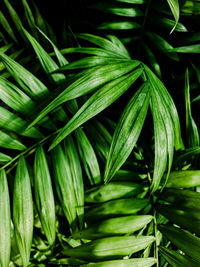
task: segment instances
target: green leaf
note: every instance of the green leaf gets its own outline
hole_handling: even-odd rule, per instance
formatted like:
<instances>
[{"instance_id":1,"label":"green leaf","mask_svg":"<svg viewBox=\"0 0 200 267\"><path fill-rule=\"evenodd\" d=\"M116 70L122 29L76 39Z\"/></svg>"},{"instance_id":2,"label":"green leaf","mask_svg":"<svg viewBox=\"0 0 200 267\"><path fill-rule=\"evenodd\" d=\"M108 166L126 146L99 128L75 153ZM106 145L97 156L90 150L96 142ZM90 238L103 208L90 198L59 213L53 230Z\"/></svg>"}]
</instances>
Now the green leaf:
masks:
<instances>
[{"instance_id":1,"label":"green leaf","mask_svg":"<svg viewBox=\"0 0 200 267\"><path fill-rule=\"evenodd\" d=\"M93 224L80 232L77 232L72 235L73 238L84 239L92 240L110 236L123 235L132 233L144 227L152 221L153 217L149 215L134 215L132 216L128 216L109 219Z\"/></svg>"},{"instance_id":2,"label":"green leaf","mask_svg":"<svg viewBox=\"0 0 200 267\"><path fill-rule=\"evenodd\" d=\"M151 90L151 108L153 117L155 137L155 152L154 173L152 186L152 190L155 191L158 187L163 174L166 168L168 159L168 172L166 177L166 181L167 180L172 164L173 159L174 147L179 150L182 146L182 142L180 128L180 124L176 108L173 101L171 97L162 83L150 70L150 69L145 66L145 70L150 84Z\"/></svg>"},{"instance_id":3,"label":"green leaf","mask_svg":"<svg viewBox=\"0 0 200 267\"><path fill-rule=\"evenodd\" d=\"M143 43L144 51L146 53L147 57L147 59L149 63L151 66L151 67L155 73L156 74L157 74L160 79L162 75L161 74L161 69L159 64L155 56L152 51L147 45Z\"/></svg>"},{"instance_id":4,"label":"green leaf","mask_svg":"<svg viewBox=\"0 0 200 267\"><path fill-rule=\"evenodd\" d=\"M24 9L25 16L29 26L31 30L33 35L34 35L37 40L38 38L38 36L37 31L35 27L35 19L33 15L32 11L28 4L26 0L22 0L22 2Z\"/></svg>"},{"instance_id":5,"label":"green leaf","mask_svg":"<svg viewBox=\"0 0 200 267\"><path fill-rule=\"evenodd\" d=\"M169 176L168 180L166 184L166 187L181 188L188 188L200 185L200 171L196 170L188 170L186 171L173 171Z\"/></svg>"},{"instance_id":6,"label":"green leaf","mask_svg":"<svg viewBox=\"0 0 200 267\"><path fill-rule=\"evenodd\" d=\"M106 22L99 25L98 28L98 29L103 30L128 30L141 28L141 25L139 23L132 21L123 21Z\"/></svg>"},{"instance_id":7,"label":"green leaf","mask_svg":"<svg viewBox=\"0 0 200 267\"><path fill-rule=\"evenodd\" d=\"M175 19L175 23L174 28L171 30L171 34L172 33L174 29L175 29L179 19L180 13L179 7L179 3L178 0L167 0L167 1L169 5L173 15Z\"/></svg>"},{"instance_id":8,"label":"green leaf","mask_svg":"<svg viewBox=\"0 0 200 267\"><path fill-rule=\"evenodd\" d=\"M135 258L133 259L118 260L110 261L106 261L95 263L91 263L84 265L87 267L94 267L92 266L99 267L127 267L131 266L140 267L150 267L157 263L156 259L152 258Z\"/></svg>"},{"instance_id":9,"label":"green leaf","mask_svg":"<svg viewBox=\"0 0 200 267\"><path fill-rule=\"evenodd\" d=\"M11 241L11 223L10 204L9 191L8 187L6 174L4 170L1 170L0 173L0 219L1 217L0 226L0 265L3 267L8 267L10 262Z\"/></svg>"},{"instance_id":10,"label":"green leaf","mask_svg":"<svg viewBox=\"0 0 200 267\"><path fill-rule=\"evenodd\" d=\"M161 204L157 205L157 210L168 219L175 224L180 226L190 231L199 235L200 233L200 220L199 209L188 209L176 207L172 205L159 205Z\"/></svg>"},{"instance_id":11,"label":"green leaf","mask_svg":"<svg viewBox=\"0 0 200 267\"><path fill-rule=\"evenodd\" d=\"M103 65L118 63L124 63L128 61L127 59L115 58L114 56L113 58L109 57L95 56L91 56L89 57L84 57L84 58L68 64L63 66L64 67L59 68L56 72L59 72L64 70L79 69L86 68L95 67Z\"/></svg>"},{"instance_id":12,"label":"green leaf","mask_svg":"<svg viewBox=\"0 0 200 267\"><path fill-rule=\"evenodd\" d=\"M102 220L108 218L117 217L125 215L132 215L141 210L150 202L146 199L127 198L129 199L120 199L109 201L99 205L93 207L88 210L85 215L86 221L91 222Z\"/></svg>"},{"instance_id":13,"label":"green leaf","mask_svg":"<svg viewBox=\"0 0 200 267\"><path fill-rule=\"evenodd\" d=\"M120 182L111 182L105 185L103 185L97 186L86 191L85 196L85 202L94 203L99 203L108 201L121 198L127 198L132 197L136 195L141 192L142 192L143 188L139 183L128 182L126 181L122 181Z\"/></svg>"},{"instance_id":14,"label":"green leaf","mask_svg":"<svg viewBox=\"0 0 200 267\"><path fill-rule=\"evenodd\" d=\"M0 164L3 164L11 160L12 159L9 155L3 154L5 153L0 152Z\"/></svg>"},{"instance_id":15,"label":"green leaf","mask_svg":"<svg viewBox=\"0 0 200 267\"><path fill-rule=\"evenodd\" d=\"M142 4L146 3L146 0L116 0L114 1L120 2L134 4Z\"/></svg>"},{"instance_id":16,"label":"green leaf","mask_svg":"<svg viewBox=\"0 0 200 267\"><path fill-rule=\"evenodd\" d=\"M25 93L31 97L35 97L38 98L42 96L47 93L48 90L44 84L31 73L26 69L23 67L18 63L11 58L6 55L2 53L0 53L0 59L4 64L13 77L18 83L21 87Z\"/></svg>"},{"instance_id":17,"label":"green leaf","mask_svg":"<svg viewBox=\"0 0 200 267\"><path fill-rule=\"evenodd\" d=\"M122 58L122 56L119 57L114 49L110 51L105 49L104 50L104 45L103 48L84 47L74 47L62 49L59 51L63 54L78 53L80 53L92 55L106 57L117 57ZM56 53L52 53L49 55L53 55ZM101 42L100 43L101 45Z\"/></svg>"},{"instance_id":18,"label":"green leaf","mask_svg":"<svg viewBox=\"0 0 200 267\"><path fill-rule=\"evenodd\" d=\"M101 183L101 177L99 165L96 155L92 146L89 140L84 132L81 128L78 128L75 132L79 153L86 173L91 185L97 184Z\"/></svg>"},{"instance_id":19,"label":"green leaf","mask_svg":"<svg viewBox=\"0 0 200 267\"><path fill-rule=\"evenodd\" d=\"M193 260L197 261L197 265L198 264L200 263L200 238L197 237L188 232L176 227L161 225L160 224L159 229L173 244L174 244L181 250L186 253L186 255L190 256Z\"/></svg>"},{"instance_id":20,"label":"green leaf","mask_svg":"<svg viewBox=\"0 0 200 267\"><path fill-rule=\"evenodd\" d=\"M57 193L63 209L65 215L67 219L72 230L73 232L76 228L76 213L77 203L75 194L74 189L73 177L71 176L71 172L68 158L65 155L61 146L59 145L53 150L52 151L52 159L53 165L54 177L56 188Z\"/></svg>"},{"instance_id":21,"label":"green leaf","mask_svg":"<svg viewBox=\"0 0 200 267\"><path fill-rule=\"evenodd\" d=\"M46 39L52 46L54 50L56 56L59 62L60 66L64 66L64 65L68 64L68 62L66 58L64 57L60 51L56 46L47 36L40 28L36 27L38 30Z\"/></svg>"},{"instance_id":22,"label":"green leaf","mask_svg":"<svg viewBox=\"0 0 200 267\"><path fill-rule=\"evenodd\" d=\"M143 70L142 69L138 69L129 74L116 79L107 84L95 92L85 103L79 110L66 125L62 128L60 132L53 141L50 149L54 148L58 144L68 135L77 128L84 123L99 113L115 101L124 93L125 93L132 84L141 74Z\"/></svg>"},{"instance_id":23,"label":"green leaf","mask_svg":"<svg viewBox=\"0 0 200 267\"><path fill-rule=\"evenodd\" d=\"M16 28L23 39L25 40L25 37L22 31L22 23L17 13L10 3L9 0L4 0L4 2L9 12L11 18L14 23L14 24L16 27Z\"/></svg>"},{"instance_id":24,"label":"green leaf","mask_svg":"<svg viewBox=\"0 0 200 267\"><path fill-rule=\"evenodd\" d=\"M185 91L184 89L185 97L186 116L186 131L188 142L188 146L190 147L199 146L200 141L199 140L199 135L197 126L192 116L191 108L190 93L189 73L188 69L187 68L185 76Z\"/></svg>"},{"instance_id":25,"label":"green leaf","mask_svg":"<svg viewBox=\"0 0 200 267\"><path fill-rule=\"evenodd\" d=\"M41 138L44 136L35 128L30 128L28 131L26 130L28 123L19 117L17 115L2 107L0 107L0 115L1 113L0 122L0 126L1 128L6 130L15 132L19 134L20 135L35 138Z\"/></svg>"},{"instance_id":26,"label":"green leaf","mask_svg":"<svg viewBox=\"0 0 200 267\"><path fill-rule=\"evenodd\" d=\"M92 123L88 122L86 125L88 135L92 142L93 146L96 151L96 152L102 160L104 163L106 159L107 159L110 147L111 141L112 141L112 137L105 127L98 121L92 120Z\"/></svg>"},{"instance_id":27,"label":"green leaf","mask_svg":"<svg viewBox=\"0 0 200 267\"><path fill-rule=\"evenodd\" d=\"M174 48L169 50L169 54L170 52L174 53L172 52L181 53L189 53L191 54L200 53L200 44L192 44L194 45L190 45L179 47Z\"/></svg>"},{"instance_id":28,"label":"green leaf","mask_svg":"<svg viewBox=\"0 0 200 267\"><path fill-rule=\"evenodd\" d=\"M16 239L17 243L23 262L23 266L27 266L29 263L33 232L33 204L32 199L31 184L29 175L25 160L22 156L18 163L14 184L13 201L13 219Z\"/></svg>"},{"instance_id":29,"label":"green leaf","mask_svg":"<svg viewBox=\"0 0 200 267\"><path fill-rule=\"evenodd\" d=\"M103 3L99 3L92 5L92 8L108 13L110 13L117 16L129 17L133 17L133 18L137 17L141 17L144 16L143 11L142 13L141 9L134 7L130 7L119 4L121 3L116 3L102 2Z\"/></svg>"},{"instance_id":30,"label":"green leaf","mask_svg":"<svg viewBox=\"0 0 200 267\"><path fill-rule=\"evenodd\" d=\"M178 208L182 209L195 210L200 208L200 194L197 192L192 191L188 190L177 189L173 188L167 188L162 191L162 194L159 195L159 198L171 203L177 207Z\"/></svg>"},{"instance_id":31,"label":"green leaf","mask_svg":"<svg viewBox=\"0 0 200 267\"><path fill-rule=\"evenodd\" d=\"M154 237L152 236L140 236L138 237L134 236L130 236L128 237L111 237L99 239L80 246L73 248L65 248L63 252L65 255L69 256L73 256L77 257L81 259L92 260L96 261L114 259L119 259L123 257L131 254L141 250L145 248L149 245L154 241Z\"/></svg>"},{"instance_id":32,"label":"green leaf","mask_svg":"<svg viewBox=\"0 0 200 267\"><path fill-rule=\"evenodd\" d=\"M194 267L196 267L197 266L197 262L192 260L191 258L169 249L163 247L159 247L159 250L161 254L168 262L171 266Z\"/></svg>"},{"instance_id":33,"label":"green leaf","mask_svg":"<svg viewBox=\"0 0 200 267\"><path fill-rule=\"evenodd\" d=\"M114 43L112 39L108 40L106 39L95 35L89 34L85 34L81 33L83 34L78 34L77 37L88 41L94 44L99 46L104 49L115 54L116 57L118 57L126 59L130 59L130 56L128 52L122 43L117 37L112 37L115 38L115 42ZM116 40L118 40L117 42L116 44Z\"/></svg>"},{"instance_id":34,"label":"green leaf","mask_svg":"<svg viewBox=\"0 0 200 267\"><path fill-rule=\"evenodd\" d=\"M8 21L2 12L0 10L0 23L7 32L8 34L12 39L13 41L14 39L14 42L18 43L13 31Z\"/></svg>"},{"instance_id":35,"label":"green leaf","mask_svg":"<svg viewBox=\"0 0 200 267\"><path fill-rule=\"evenodd\" d=\"M78 216L80 228L84 227L83 226L84 206L84 187L83 180L82 171L79 158L76 147L73 140L71 136L69 136L65 139L64 144L64 148L65 156L66 156L69 163L69 168L71 172L71 174L76 200L76 211Z\"/></svg>"},{"instance_id":36,"label":"green leaf","mask_svg":"<svg viewBox=\"0 0 200 267\"><path fill-rule=\"evenodd\" d=\"M147 83L141 87L131 99L122 114L115 130L105 168L104 181L106 182L110 181L115 174L123 164L126 160L132 151L138 139L143 126L146 115L148 110L150 94L149 93L149 84Z\"/></svg>"},{"instance_id":37,"label":"green leaf","mask_svg":"<svg viewBox=\"0 0 200 267\"><path fill-rule=\"evenodd\" d=\"M50 245L53 245L55 241L56 233L56 224L55 207L53 191L47 160L43 150L42 146L38 146L37 150L36 151L34 165L34 181L35 197L38 211L43 229L48 241Z\"/></svg>"},{"instance_id":38,"label":"green leaf","mask_svg":"<svg viewBox=\"0 0 200 267\"><path fill-rule=\"evenodd\" d=\"M173 60L178 61L179 61L179 57L174 50L172 45L170 44L163 38L159 35L153 32L147 32L146 34L147 36L155 47L166 56L167 56Z\"/></svg>"},{"instance_id":39,"label":"green leaf","mask_svg":"<svg viewBox=\"0 0 200 267\"><path fill-rule=\"evenodd\" d=\"M58 65L55 62L42 47L34 37L32 37L23 27L23 31L25 35L31 44L43 68L47 74L49 74L54 71L58 69ZM51 74L51 76L50 76L54 81L54 82L58 83L62 82L66 80L65 75L61 74Z\"/></svg>"},{"instance_id":40,"label":"green leaf","mask_svg":"<svg viewBox=\"0 0 200 267\"><path fill-rule=\"evenodd\" d=\"M26 146L22 144L22 142L13 137L5 132L4 133L1 129L0 131L0 147L11 149L22 151L26 149Z\"/></svg>"},{"instance_id":41,"label":"green leaf","mask_svg":"<svg viewBox=\"0 0 200 267\"><path fill-rule=\"evenodd\" d=\"M65 102L83 95L90 93L99 87L112 80L125 74L129 72L135 68L140 64L136 61L132 62L128 62L115 64L111 64L97 68L93 69L88 73L84 75L78 79L70 85L50 103L38 116L29 126L30 127L34 125L46 115L54 109Z\"/></svg>"},{"instance_id":42,"label":"green leaf","mask_svg":"<svg viewBox=\"0 0 200 267\"><path fill-rule=\"evenodd\" d=\"M17 87L13 84L7 80L2 77L0 77L0 98L3 102L16 111L22 114L26 114L32 110L34 106L34 102L24 93Z\"/></svg>"}]
</instances>

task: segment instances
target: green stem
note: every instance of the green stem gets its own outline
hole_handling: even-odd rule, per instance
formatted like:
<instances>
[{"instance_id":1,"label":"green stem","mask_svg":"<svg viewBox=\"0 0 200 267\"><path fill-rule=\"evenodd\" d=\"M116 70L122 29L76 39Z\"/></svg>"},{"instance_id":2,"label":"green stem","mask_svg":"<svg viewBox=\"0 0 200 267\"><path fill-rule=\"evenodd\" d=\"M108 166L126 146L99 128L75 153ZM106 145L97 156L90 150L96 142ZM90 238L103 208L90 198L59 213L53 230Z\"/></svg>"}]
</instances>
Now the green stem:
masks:
<instances>
[{"instance_id":1,"label":"green stem","mask_svg":"<svg viewBox=\"0 0 200 267\"><path fill-rule=\"evenodd\" d=\"M25 156L26 157L35 152L36 149L38 145L42 144L49 140L51 138L56 134L60 132L62 128L52 133L46 137L36 143L32 146L28 148L24 151L19 154L3 166L0 169L1 170L5 169L6 168L12 164L14 162L18 160L21 156ZM8 173L15 167L16 163L11 167L11 168L7 170L7 174Z\"/></svg>"}]
</instances>

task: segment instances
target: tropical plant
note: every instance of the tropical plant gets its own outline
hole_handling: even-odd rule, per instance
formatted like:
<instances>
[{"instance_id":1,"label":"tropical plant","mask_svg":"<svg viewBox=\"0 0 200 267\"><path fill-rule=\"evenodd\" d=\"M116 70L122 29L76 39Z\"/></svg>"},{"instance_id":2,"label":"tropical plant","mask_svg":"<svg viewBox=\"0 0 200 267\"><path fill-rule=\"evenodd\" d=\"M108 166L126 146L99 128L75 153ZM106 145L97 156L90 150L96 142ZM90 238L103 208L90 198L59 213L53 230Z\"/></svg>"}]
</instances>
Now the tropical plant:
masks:
<instances>
[{"instance_id":1,"label":"tropical plant","mask_svg":"<svg viewBox=\"0 0 200 267\"><path fill-rule=\"evenodd\" d=\"M160 1L156 0L70 1L60 1L51 16L51 9L46 14L46 6L36 1L16 1L3 0L0 15L0 165L0 266L150 266L200 266L200 226L199 205L200 201L199 140L199 124L196 112L200 96L197 90L200 83L199 60L200 46L199 21L199 2L194 0L174 0ZM54 21L59 15L58 24Z\"/></svg>"}]
</instances>

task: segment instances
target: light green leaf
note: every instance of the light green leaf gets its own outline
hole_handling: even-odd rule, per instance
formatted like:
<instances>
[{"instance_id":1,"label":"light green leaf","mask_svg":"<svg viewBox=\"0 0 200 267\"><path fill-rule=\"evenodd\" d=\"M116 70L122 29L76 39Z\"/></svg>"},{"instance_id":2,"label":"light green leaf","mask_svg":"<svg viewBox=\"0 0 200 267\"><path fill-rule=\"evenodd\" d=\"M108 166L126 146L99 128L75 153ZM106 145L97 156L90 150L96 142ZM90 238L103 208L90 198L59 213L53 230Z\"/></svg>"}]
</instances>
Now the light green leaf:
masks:
<instances>
[{"instance_id":1,"label":"light green leaf","mask_svg":"<svg viewBox=\"0 0 200 267\"><path fill-rule=\"evenodd\" d=\"M68 64L63 66L64 67L59 68L56 72L59 72L65 70L76 69L87 68L104 65L110 64L119 63L127 62L127 59L116 58L97 56L92 56L90 57L84 57L84 58Z\"/></svg>"},{"instance_id":2,"label":"light green leaf","mask_svg":"<svg viewBox=\"0 0 200 267\"><path fill-rule=\"evenodd\" d=\"M0 265L3 267L8 267L10 262L11 241L11 223L10 204L9 191L8 187L6 174L4 170L1 170L0 173L0 219L1 217L0 226Z\"/></svg>"},{"instance_id":3,"label":"light green leaf","mask_svg":"<svg viewBox=\"0 0 200 267\"><path fill-rule=\"evenodd\" d=\"M35 138L41 138L44 136L35 128L30 128L28 131L26 130L28 123L19 117L14 113L13 113L6 109L2 107L0 107L0 115L1 113L0 122L0 128L18 133L20 135Z\"/></svg>"},{"instance_id":4,"label":"light green leaf","mask_svg":"<svg viewBox=\"0 0 200 267\"><path fill-rule=\"evenodd\" d=\"M120 168L126 160L132 151L138 139L144 123L148 108L150 95L149 92L149 84L147 83L139 89L129 102L121 116L116 128L111 145L109 154L107 160L105 170L104 178L104 182L110 181L115 174Z\"/></svg>"},{"instance_id":5,"label":"light green leaf","mask_svg":"<svg viewBox=\"0 0 200 267\"><path fill-rule=\"evenodd\" d=\"M76 147L73 140L71 136L68 136L64 141L64 149L65 155L69 163L69 166L71 173L73 184L76 200L76 211L78 216L80 229L81 228L83 227L84 205L84 187L83 180L82 171L79 158Z\"/></svg>"},{"instance_id":6,"label":"light green leaf","mask_svg":"<svg viewBox=\"0 0 200 267\"><path fill-rule=\"evenodd\" d=\"M101 182L101 177L99 165L96 155L92 146L89 140L84 132L81 128L78 128L75 132L79 153L83 163L84 168L91 185L98 184Z\"/></svg>"},{"instance_id":7,"label":"light green leaf","mask_svg":"<svg viewBox=\"0 0 200 267\"><path fill-rule=\"evenodd\" d=\"M117 217L127 215L132 215L141 210L150 203L147 199L127 198L129 199L119 199L106 202L97 206L91 207L88 211L87 210L85 215L86 221L91 222L102 220L108 218Z\"/></svg>"},{"instance_id":8,"label":"light green leaf","mask_svg":"<svg viewBox=\"0 0 200 267\"><path fill-rule=\"evenodd\" d=\"M141 74L143 70L139 68L131 73L123 76L112 81L101 88L94 93L85 103L79 110L72 118L62 129L53 141L53 142L50 148L51 149L61 142L64 138L81 125L85 122L93 117L110 105L115 101L124 93L125 93L132 84Z\"/></svg>"},{"instance_id":9,"label":"light green leaf","mask_svg":"<svg viewBox=\"0 0 200 267\"><path fill-rule=\"evenodd\" d=\"M131 236L127 237L111 237L99 239L80 246L73 248L65 248L63 253L68 256L73 256L77 257L81 259L85 259L90 261L92 260L96 261L114 259L119 259L123 257L131 254L141 250L145 248L149 245L154 241L154 237L152 236L140 236L138 237L134 236Z\"/></svg>"},{"instance_id":10,"label":"light green leaf","mask_svg":"<svg viewBox=\"0 0 200 267\"><path fill-rule=\"evenodd\" d=\"M26 146L21 143L22 142L18 140L5 132L4 133L1 129L0 132L0 147L11 149L17 150L21 151L26 149Z\"/></svg>"},{"instance_id":11,"label":"light green leaf","mask_svg":"<svg viewBox=\"0 0 200 267\"><path fill-rule=\"evenodd\" d=\"M123 181L119 182L111 182L105 185L95 186L96 187L90 189L85 192L85 202L94 203L99 203L108 201L121 198L127 198L132 197L142 192L143 188L140 184L131 182Z\"/></svg>"},{"instance_id":12,"label":"light green leaf","mask_svg":"<svg viewBox=\"0 0 200 267\"><path fill-rule=\"evenodd\" d=\"M91 71L86 74L82 76L70 85L49 104L38 116L29 126L30 127L34 125L41 119L50 112L57 107L65 102L70 100L92 92L92 91L108 82L129 72L135 68L139 65L139 61L135 61L131 62L130 60L130 62L114 64L108 65L93 69L91 69Z\"/></svg>"},{"instance_id":13,"label":"light green leaf","mask_svg":"<svg viewBox=\"0 0 200 267\"><path fill-rule=\"evenodd\" d=\"M117 236L134 233L136 231L144 227L152 221L153 217L149 215L134 215L132 216L128 216L120 217L104 220L95 224L93 224L80 232L77 232L72 235L73 238L84 239L93 240L105 237L112 236Z\"/></svg>"},{"instance_id":14,"label":"light green leaf","mask_svg":"<svg viewBox=\"0 0 200 267\"><path fill-rule=\"evenodd\" d=\"M128 30L141 28L141 25L138 23L134 21L123 21L106 22L99 25L98 28L98 29L103 30Z\"/></svg>"},{"instance_id":15,"label":"light green leaf","mask_svg":"<svg viewBox=\"0 0 200 267\"><path fill-rule=\"evenodd\" d=\"M185 171L173 171L169 176L168 180L166 184L166 187L181 188L187 188L194 187L200 185L200 171L196 170L189 170Z\"/></svg>"},{"instance_id":16,"label":"light green leaf","mask_svg":"<svg viewBox=\"0 0 200 267\"><path fill-rule=\"evenodd\" d=\"M29 175L25 160L22 156L18 163L14 184L13 201L13 219L16 239L17 243L23 262L23 266L27 266L29 263L33 232L33 204L32 199L31 184Z\"/></svg>"},{"instance_id":17,"label":"light green leaf","mask_svg":"<svg viewBox=\"0 0 200 267\"><path fill-rule=\"evenodd\" d=\"M136 258L132 259L117 260L109 261L104 261L102 262L90 263L83 266L87 267L122 267L133 267L131 266L138 267L150 267L156 264L157 260L153 258Z\"/></svg>"},{"instance_id":18,"label":"light green leaf","mask_svg":"<svg viewBox=\"0 0 200 267\"><path fill-rule=\"evenodd\" d=\"M169 5L173 15L175 19L175 23L174 27L171 31L171 33L172 33L174 29L175 29L179 19L180 13L179 4L178 0L167 0L167 1Z\"/></svg>"},{"instance_id":19,"label":"light green leaf","mask_svg":"<svg viewBox=\"0 0 200 267\"><path fill-rule=\"evenodd\" d=\"M53 245L55 241L56 233L56 226L55 207L53 191L47 160L43 150L42 146L39 146L36 151L34 165L34 182L35 196L38 212L40 216L41 224L48 241L50 245Z\"/></svg>"},{"instance_id":20,"label":"light green leaf","mask_svg":"<svg viewBox=\"0 0 200 267\"><path fill-rule=\"evenodd\" d=\"M38 98L42 96L47 93L48 90L46 86L38 79L31 73L26 69L23 67L18 63L11 58L6 55L2 53L0 53L0 59L4 64L13 77L18 83L21 87L25 93L31 97L35 97Z\"/></svg>"},{"instance_id":21,"label":"light green leaf","mask_svg":"<svg viewBox=\"0 0 200 267\"><path fill-rule=\"evenodd\" d=\"M26 114L32 110L34 106L34 102L24 93L17 87L6 79L0 77L0 98L3 102L16 111L20 113L25 115Z\"/></svg>"},{"instance_id":22,"label":"light green leaf","mask_svg":"<svg viewBox=\"0 0 200 267\"><path fill-rule=\"evenodd\" d=\"M57 193L63 209L65 215L67 219L72 230L73 232L76 228L76 213L77 203L75 194L74 189L73 179L71 175L71 172L69 162L63 151L61 146L59 145L53 150L52 151L52 159L53 165L54 177Z\"/></svg>"},{"instance_id":23,"label":"light green leaf","mask_svg":"<svg viewBox=\"0 0 200 267\"><path fill-rule=\"evenodd\" d=\"M174 48L170 50L169 49L169 54L170 52L174 53L172 52L181 53L189 53L191 54L200 53L200 44L192 44L194 45L190 45L179 47Z\"/></svg>"},{"instance_id":24,"label":"light green leaf","mask_svg":"<svg viewBox=\"0 0 200 267\"><path fill-rule=\"evenodd\" d=\"M0 152L0 164L3 164L11 160L12 159L9 155L3 154L5 153Z\"/></svg>"},{"instance_id":25,"label":"light green leaf","mask_svg":"<svg viewBox=\"0 0 200 267\"><path fill-rule=\"evenodd\" d=\"M110 52L114 53L116 57L118 57L126 59L130 59L129 53L128 52L124 46L121 42L117 37L113 37L118 40L118 43L112 41L114 40L110 39L112 40L108 40L104 38L95 35L89 34L78 34L77 37L88 41L94 44L99 46L104 49L109 51Z\"/></svg>"}]
</instances>

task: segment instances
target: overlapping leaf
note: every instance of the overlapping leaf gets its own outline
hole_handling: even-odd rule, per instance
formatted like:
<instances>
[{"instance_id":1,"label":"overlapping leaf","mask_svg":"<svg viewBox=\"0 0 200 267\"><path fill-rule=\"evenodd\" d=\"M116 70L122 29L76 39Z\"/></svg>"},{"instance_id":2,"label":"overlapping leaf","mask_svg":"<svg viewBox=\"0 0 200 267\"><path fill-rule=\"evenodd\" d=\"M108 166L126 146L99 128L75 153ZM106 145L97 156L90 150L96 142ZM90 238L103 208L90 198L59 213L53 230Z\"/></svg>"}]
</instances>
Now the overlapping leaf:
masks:
<instances>
[{"instance_id":1,"label":"overlapping leaf","mask_svg":"<svg viewBox=\"0 0 200 267\"><path fill-rule=\"evenodd\" d=\"M33 230L33 205L32 200L31 183L30 178L26 164L25 160L22 156L18 163L15 179L14 185L13 200L13 219L16 239L17 243L22 259L24 266L27 266L29 262L32 242Z\"/></svg>"},{"instance_id":2,"label":"overlapping leaf","mask_svg":"<svg viewBox=\"0 0 200 267\"><path fill-rule=\"evenodd\" d=\"M127 159L136 143L142 129L147 112L148 109L150 96L149 91L149 84L147 83L139 90L137 92L132 98L126 107L122 114L114 134L110 150L106 164L104 177L104 181L107 182L112 178L126 160Z\"/></svg>"},{"instance_id":3,"label":"overlapping leaf","mask_svg":"<svg viewBox=\"0 0 200 267\"><path fill-rule=\"evenodd\" d=\"M1 217L0 226L0 265L3 267L8 267L9 265L10 260L11 242L11 224L10 199L9 195L7 179L6 174L4 170L1 170L0 173L0 219Z\"/></svg>"}]
</instances>

